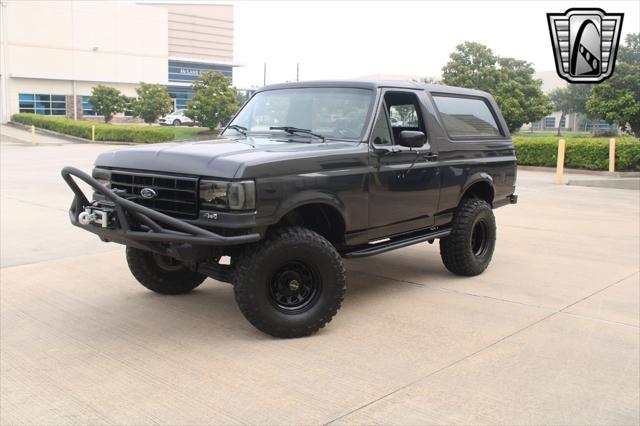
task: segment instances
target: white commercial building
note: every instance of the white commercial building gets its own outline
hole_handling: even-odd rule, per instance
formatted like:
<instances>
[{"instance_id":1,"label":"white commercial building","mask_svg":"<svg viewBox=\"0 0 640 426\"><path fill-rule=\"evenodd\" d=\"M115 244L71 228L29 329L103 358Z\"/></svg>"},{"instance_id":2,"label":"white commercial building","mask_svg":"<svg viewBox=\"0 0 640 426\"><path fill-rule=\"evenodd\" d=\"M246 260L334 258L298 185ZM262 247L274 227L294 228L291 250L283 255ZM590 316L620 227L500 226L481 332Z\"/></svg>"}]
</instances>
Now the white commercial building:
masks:
<instances>
[{"instance_id":1,"label":"white commercial building","mask_svg":"<svg viewBox=\"0 0 640 426\"><path fill-rule=\"evenodd\" d=\"M594 129L600 131L609 130L611 126L604 120L590 120L575 113L571 113L564 116L561 111L554 111L542 119L532 123L525 123L520 130L527 131L535 131L542 130L547 131L556 130L560 126L561 131L590 131ZM542 81L542 90L547 95L556 89L566 87L568 83L559 77L556 71L548 71L536 72L534 78Z\"/></svg>"},{"instance_id":2,"label":"white commercial building","mask_svg":"<svg viewBox=\"0 0 640 426\"><path fill-rule=\"evenodd\" d=\"M229 5L189 5L165 3L106 1L32 1L0 0L0 110L2 123L8 121L12 114L19 112L66 116L72 118L97 118L87 100L93 86L100 84L115 87L128 96L135 96L135 89L140 82L165 84L175 101L177 109L182 109L192 94L190 84L203 70L217 70L231 78L233 57L233 7ZM117 116L114 121L129 121L132 114L128 111Z\"/></svg>"}]
</instances>

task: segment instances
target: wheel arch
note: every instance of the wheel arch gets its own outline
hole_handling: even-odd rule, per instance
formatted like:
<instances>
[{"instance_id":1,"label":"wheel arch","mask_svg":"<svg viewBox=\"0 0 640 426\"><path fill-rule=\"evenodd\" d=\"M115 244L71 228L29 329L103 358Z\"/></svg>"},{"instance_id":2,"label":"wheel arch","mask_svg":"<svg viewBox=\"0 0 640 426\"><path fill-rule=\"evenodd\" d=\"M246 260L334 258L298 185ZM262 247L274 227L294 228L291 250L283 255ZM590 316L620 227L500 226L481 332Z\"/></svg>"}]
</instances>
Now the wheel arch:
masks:
<instances>
[{"instance_id":1,"label":"wheel arch","mask_svg":"<svg viewBox=\"0 0 640 426\"><path fill-rule=\"evenodd\" d=\"M487 172L481 172L473 175L468 179L461 192L458 199L458 204L464 199L474 197L487 201L492 207L495 195L495 189L493 179Z\"/></svg>"},{"instance_id":2,"label":"wheel arch","mask_svg":"<svg viewBox=\"0 0 640 426\"><path fill-rule=\"evenodd\" d=\"M323 196L305 197L289 202L286 206L281 208L277 217L276 226L287 225L294 225L303 226L321 235L334 244L340 243L344 242L344 237L347 227L347 222L344 207L339 201L323 193Z\"/></svg>"}]
</instances>

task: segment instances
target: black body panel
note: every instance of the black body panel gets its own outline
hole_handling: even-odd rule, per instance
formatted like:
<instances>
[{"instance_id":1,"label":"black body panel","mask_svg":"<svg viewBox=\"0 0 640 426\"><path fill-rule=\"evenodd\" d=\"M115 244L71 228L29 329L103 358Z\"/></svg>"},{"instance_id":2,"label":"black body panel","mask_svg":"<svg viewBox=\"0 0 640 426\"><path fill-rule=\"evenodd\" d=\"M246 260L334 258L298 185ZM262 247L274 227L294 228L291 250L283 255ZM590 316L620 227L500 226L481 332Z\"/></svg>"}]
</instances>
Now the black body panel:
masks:
<instances>
[{"instance_id":1,"label":"black body panel","mask_svg":"<svg viewBox=\"0 0 640 426\"><path fill-rule=\"evenodd\" d=\"M516 172L515 150L506 125L493 98L485 92L436 85L396 82L361 82L324 81L284 84L265 87L258 91L313 87L342 87L368 89L375 95L375 110L382 104L385 91L416 93L419 100L420 112L426 132L426 144L419 148L408 148L395 145L386 150L376 149L370 140L375 114L369 117L362 141L319 140L293 136L256 135L245 137L238 135L210 141L149 145L101 154L95 162L96 166L131 174L170 175L176 181L198 182L201 178L213 178L231 181L255 179L256 207L254 212L199 211L196 205L185 205L184 214L177 216L187 223L208 229L264 233L269 226L276 224L287 214L299 207L311 204L328 206L340 215L344 226L344 247L356 247L376 239L420 232L446 226L466 190L478 182L485 182L491 187L493 207L498 207L509 203L515 190ZM457 140L449 137L430 93L479 97L489 104L503 134L498 137ZM176 203L176 193L166 192ZM165 206L164 212L172 216L171 209Z\"/></svg>"}]
</instances>

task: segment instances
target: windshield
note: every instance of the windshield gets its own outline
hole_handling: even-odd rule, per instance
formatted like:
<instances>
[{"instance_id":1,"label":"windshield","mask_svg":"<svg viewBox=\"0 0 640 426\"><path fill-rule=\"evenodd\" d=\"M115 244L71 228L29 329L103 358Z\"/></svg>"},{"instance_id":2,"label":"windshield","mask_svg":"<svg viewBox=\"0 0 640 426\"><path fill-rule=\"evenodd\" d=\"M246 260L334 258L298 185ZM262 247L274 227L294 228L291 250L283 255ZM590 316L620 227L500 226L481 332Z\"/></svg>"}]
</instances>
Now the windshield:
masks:
<instances>
[{"instance_id":1,"label":"windshield","mask_svg":"<svg viewBox=\"0 0 640 426\"><path fill-rule=\"evenodd\" d=\"M246 133L261 133L282 132L282 130L271 130L270 127L292 127L307 130L327 138L344 139L361 139L373 101L374 92L366 89L338 88L292 88L294 89L271 90L257 93L244 107L230 124L246 129ZM226 129L223 135L235 135L243 133L237 129ZM304 137L302 133L298 136Z\"/></svg>"}]
</instances>

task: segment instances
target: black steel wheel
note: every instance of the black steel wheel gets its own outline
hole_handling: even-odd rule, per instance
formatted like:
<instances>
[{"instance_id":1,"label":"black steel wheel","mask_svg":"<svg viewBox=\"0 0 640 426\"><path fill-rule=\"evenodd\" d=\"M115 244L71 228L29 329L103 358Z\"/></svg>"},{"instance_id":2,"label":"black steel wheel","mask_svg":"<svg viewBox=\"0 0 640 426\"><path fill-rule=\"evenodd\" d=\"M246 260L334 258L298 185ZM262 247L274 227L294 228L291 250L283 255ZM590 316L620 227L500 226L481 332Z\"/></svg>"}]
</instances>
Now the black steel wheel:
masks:
<instances>
[{"instance_id":1,"label":"black steel wheel","mask_svg":"<svg viewBox=\"0 0 640 426\"><path fill-rule=\"evenodd\" d=\"M278 269L272 278L269 287L269 294L270 300L279 311L289 314L296 314L312 306L321 290L321 277L313 267L297 260L292 260L287 262L279 269Z\"/></svg>"},{"instance_id":2,"label":"black steel wheel","mask_svg":"<svg viewBox=\"0 0 640 426\"><path fill-rule=\"evenodd\" d=\"M234 280L234 292L239 308L247 320L259 330L276 337L290 338L306 336L316 332L330 321L339 309L346 289L345 270L340 256L330 242L315 232L299 227L289 227L273 230L262 242L248 247L237 259Z\"/></svg>"},{"instance_id":3,"label":"black steel wheel","mask_svg":"<svg viewBox=\"0 0 640 426\"><path fill-rule=\"evenodd\" d=\"M489 226L485 218L479 218L474 225L471 236L471 249L475 256L479 257L483 257L487 251L490 247L489 234Z\"/></svg>"}]
</instances>

